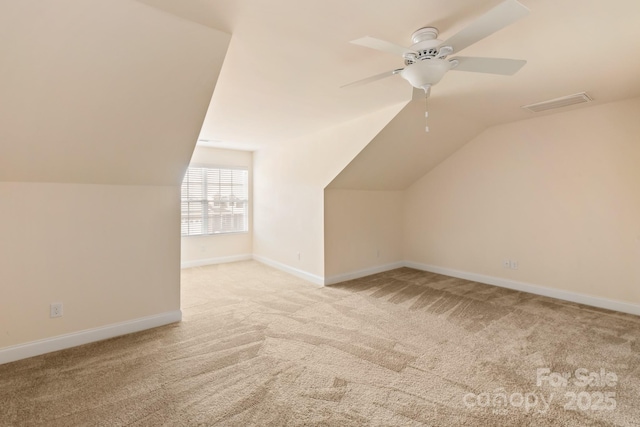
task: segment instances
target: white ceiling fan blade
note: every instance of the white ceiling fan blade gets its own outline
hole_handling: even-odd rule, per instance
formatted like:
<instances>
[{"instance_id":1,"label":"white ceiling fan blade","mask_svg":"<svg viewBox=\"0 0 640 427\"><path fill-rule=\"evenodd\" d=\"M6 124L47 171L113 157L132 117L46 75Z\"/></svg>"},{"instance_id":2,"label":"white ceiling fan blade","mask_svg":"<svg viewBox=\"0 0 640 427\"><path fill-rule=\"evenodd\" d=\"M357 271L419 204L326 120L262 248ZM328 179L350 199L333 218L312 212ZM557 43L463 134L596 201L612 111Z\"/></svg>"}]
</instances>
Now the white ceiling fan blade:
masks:
<instances>
[{"instance_id":1,"label":"white ceiling fan blade","mask_svg":"<svg viewBox=\"0 0 640 427\"><path fill-rule=\"evenodd\" d=\"M518 71L526 64L525 60L506 59L500 58L468 57L455 57L450 60L455 61L459 63L452 68L453 70L505 75L513 75Z\"/></svg>"},{"instance_id":2,"label":"white ceiling fan blade","mask_svg":"<svg viewBox=\"0 0 640 427\"><path fill-rule=\"evenodd\" d=\"M506 0L489 11L477 19L468 26L442 43L441 46L453 46L454 52L458 52L501 29L509 25L530 13L528 9L516 0Z\"/></svg>"},{"instance_id":3,"label":"white ceiling fan blade","mask_svg":"<svg viewBox=\"0 0 640 427\"><path fill-rule=\"evenodd\" d=\"M395 70L389 71L382 73L363 79L354 82L341 86L341 88L349 87L353 86L357 86L365 84L379 80L384 78L389 77L403 70L401 69L397 69Z\"/></svg>"},{"instance_id":4,"label":"white ceiling fan blade","mask_svg":"<svg viewBox=\"0 0 640 427\"><path fill-rule=\"evenodd\" d=\"M377 39L372 37L367 36L351 41L350 43L385 52L397 55L402 56L406 54L417 54L409 49L384 40Z\"/></svg>"}]
</instances>

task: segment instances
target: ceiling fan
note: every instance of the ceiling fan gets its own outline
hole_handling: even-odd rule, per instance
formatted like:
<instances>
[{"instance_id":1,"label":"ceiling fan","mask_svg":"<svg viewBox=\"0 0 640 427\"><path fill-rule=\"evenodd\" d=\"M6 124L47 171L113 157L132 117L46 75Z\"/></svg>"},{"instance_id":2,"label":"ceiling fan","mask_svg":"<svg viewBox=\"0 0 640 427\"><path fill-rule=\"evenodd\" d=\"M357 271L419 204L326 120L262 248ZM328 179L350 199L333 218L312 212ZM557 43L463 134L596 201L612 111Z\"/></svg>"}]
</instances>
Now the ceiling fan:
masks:
<instances>
[{"instance_id":1,"label":"ceiling fan","mask_svg":"<svg viewBox=\"0 0 640 427\"><path fill-rule=\"evenodd\" d=\"M438 40L439 30L433 27L420 28L412 34L412 44L408 49L387 41L369 37L364 37L350 42L354 44L402 56L406 67L396 69L347 84L341 87L361 85L399 74L414 87L414 99L419 96L428 97L432 86L438 83L449 70L465 71L504 75L513 75L526 64L525 60L494 58L457 56L450 59L446 57L462 50L527 15L530 11L516 0L505 0L453 36L444 41Z\"/></svg>"}]
</instances>

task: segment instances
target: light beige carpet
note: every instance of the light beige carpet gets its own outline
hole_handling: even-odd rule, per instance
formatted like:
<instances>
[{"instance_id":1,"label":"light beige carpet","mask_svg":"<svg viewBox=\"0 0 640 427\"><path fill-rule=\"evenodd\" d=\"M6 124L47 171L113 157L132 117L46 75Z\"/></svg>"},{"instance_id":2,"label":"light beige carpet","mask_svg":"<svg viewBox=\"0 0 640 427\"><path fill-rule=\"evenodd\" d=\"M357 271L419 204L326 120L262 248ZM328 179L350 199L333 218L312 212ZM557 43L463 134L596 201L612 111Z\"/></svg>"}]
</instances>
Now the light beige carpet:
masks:
<instances>
[{"instance_id":1,"label":"light beige carpet","mask_svg":"<svg viewBox=\"0 0 640 427\"><path fill-rule=\"evenodd\" d=\"M93 426L424 426L640 426L640 318L404 268L322 289L253 261L183 270L183 319L182 323L0 366L0 425Z\"/></svg>"}]
</instances>

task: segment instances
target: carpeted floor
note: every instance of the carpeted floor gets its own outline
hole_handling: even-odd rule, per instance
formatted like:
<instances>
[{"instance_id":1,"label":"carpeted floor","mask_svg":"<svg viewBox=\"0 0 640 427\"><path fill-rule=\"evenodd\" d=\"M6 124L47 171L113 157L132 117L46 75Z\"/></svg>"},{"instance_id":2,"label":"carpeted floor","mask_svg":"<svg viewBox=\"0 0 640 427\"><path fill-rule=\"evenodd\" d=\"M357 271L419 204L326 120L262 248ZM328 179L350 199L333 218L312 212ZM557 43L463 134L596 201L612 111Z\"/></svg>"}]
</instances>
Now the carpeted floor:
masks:
<instances>
[{"instance_id":1,"label":"carpeted floor","mask_svg":"<svg viewBox=\"0 0 640 427\"><path fill-rule=\"evenodd\" d=\"M640 318L429 273L403 268L330 287L319 287L252 261L183 270L182 282L184 322L177 324L0 366L0 425L93 426L457 426L640 426Z\"/></svg>"}]
</instances>

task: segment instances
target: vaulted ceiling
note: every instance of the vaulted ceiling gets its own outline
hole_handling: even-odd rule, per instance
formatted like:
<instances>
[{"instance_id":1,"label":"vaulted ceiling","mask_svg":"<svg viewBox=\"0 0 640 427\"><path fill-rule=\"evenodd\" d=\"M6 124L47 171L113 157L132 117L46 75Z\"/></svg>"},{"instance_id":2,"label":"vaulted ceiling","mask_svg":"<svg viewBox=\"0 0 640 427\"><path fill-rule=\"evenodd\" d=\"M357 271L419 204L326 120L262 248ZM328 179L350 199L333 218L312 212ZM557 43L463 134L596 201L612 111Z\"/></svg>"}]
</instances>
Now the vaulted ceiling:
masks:
<instances>
[{"instance_id":1,"label":"vaulted ceiling","mask_svg":"<svg viewBox=\"0 0 640 427\"><path fill-rule=\"evenodd\" d=\"M411 87L398 75L363 86L340 88L344 84L402 66L402 58L351 44L348 41L368 35L409 47L411 32L425 26L437 26L444 41L502 0L309 0L194 0L187 2L171 0L139 0L185 18L232 33L232 40L200 138L219 141L218 146L245 149L260 149L287 139L316 131L410 99ZM352 163L331 185L344 188L403 188L456 150L472 136L488 126L532 117L532 113L522 110L519 106L587 90L598 104L640 95L640 3L636 0L586 1L580 0L520 0L531 11L530 15L464 50L463 55L526 59L528 64L513 77L451 71L432 90L430 101L430 134L420 131L425 124L420 108L408 106Z\"/></svg>"},{"instance_id":2,"label":"vaulted ceiling","mask_svg":"<svg viewBox=\"0 0 640 427\"><path fill-rule=\"evenodd\" d=\"M133 105L100 123L120 123L132 130L144 119L148 130L156 123L153 135L135 137L157 142L154 149L171 152L170 118L187 117L178 113L192 108L181 137L188 137L187 127L197 126L202 94L193 78L203 80L202 71L209 67L214 81L223 47L202 40L207 34L179 24L183 18L233 35L200 136L222 147L255 150L318 131L411 99L411 87L399 75L358 87L340 88L343 84L402 66L402 58L348 43L367 34L408 47L412 31L424 26L438 26L441 40L454 34L502 0L187 0L130 0L131 4L149 4L155 12L124 5L126 1L118 0L119 8L136 12L127 19L113 15L113 7L99 18L100 6L78 6L82 13L66 14L66 22L51 18L65 10L54 5L50 14L34 13L18 26L12 24L10 14L2 14L2 29L36 37L28 58L8 34L3 43L3 90L16 101L4 102L3 116L8 122L23 108L23 119L35 108L56 133L65 126L65 111L75 111L74 144L65 145L62 134L39 132L28 138L16 131L10 138L49 141L62 145L41 145L42 159L23 175L38 178L37 166L46 168L47 155L62 147L77 156L110 156L117 167L136 173L123 153L142 159L145 153L153 157L152 144L110 146L118 126L91 127L91 120L101 114L101 102L116 103L134 86L146 97L138 107ZM464 55L526 59L529 63L513 77L451 71L433 88L429 104L431 133L423 133L424 118L418 106L409 104L334 181L333 186L344 188L399 189L407 186L487 126L533 117L519 106L586 90L599 104L640 95L640 2L632 0L591 1L577 0L520 0L531 12L529 16L462 51ZM17 87L7 59L24 62L29 69L42 71L38 87ZM112 76L115 68L122 83L117 91L106 90L99 73L82 73L87 64L100 64L105 76ZM71 179L67 170L59 173L61 179L108 182L109 170L99 171L87 167ZM79 66L59 70L50 53L76 52L67 60ZM160 104L152 100L169 92L176 102L172 111L155 111ZM65 22L67 38L43 42L57 22ZM99 97L78 89L77 77L90 81ZM11 155L27 159L31 149L27 141ZM100 144L92 151L78 141L94 138ZM47 9L41 2L19 2L25 10L39 3L38 10ZM171 25L162 27L156 13L164 13ZM205 53L209 46L218 50L216 59ZM43 127L22 125L30 132ZM142 43L134 49L126 40ZM189 88L183 94L173 89L180 87ZM162 182L159 174L148 182ZM20 91L26 91L32 99L25 99ZM52 45L72 48L51 50ZM45 97L48 101L43 105L36 104ZM81 4L67 0L59 4Z\"/></svg>"},{"instance_id":3,"label":"vaulted ceiling","mask_svg":"<svg viewBox=\"0 0 640 427\"><path fill-rule=\"evenodd\" d=\"M228 34L187 21L132 0L110 0L106 2L78 0L59 0L53 1L25 0L0 2L0 181L159 185L178 185L190 158L223 62L230 38Z\"/></svg>"}]
</instances>

